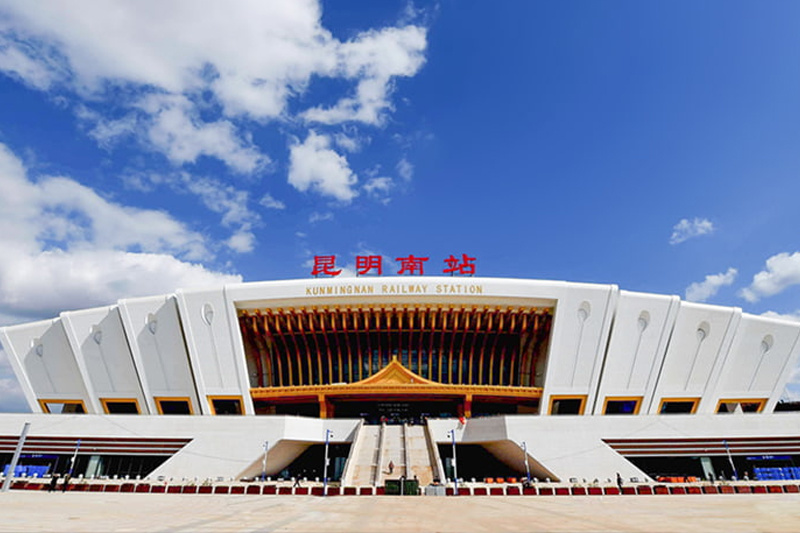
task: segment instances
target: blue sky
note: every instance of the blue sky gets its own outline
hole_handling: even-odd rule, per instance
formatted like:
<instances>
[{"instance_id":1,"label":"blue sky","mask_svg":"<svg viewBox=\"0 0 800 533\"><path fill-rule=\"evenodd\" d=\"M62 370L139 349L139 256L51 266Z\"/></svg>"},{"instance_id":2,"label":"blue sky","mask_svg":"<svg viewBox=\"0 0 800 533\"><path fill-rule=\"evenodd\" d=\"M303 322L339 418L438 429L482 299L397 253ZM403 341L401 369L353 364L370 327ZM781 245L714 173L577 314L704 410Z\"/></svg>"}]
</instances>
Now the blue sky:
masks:
<instances>
[{"instance_id":1,"label":"blue sky","mask_svg":"<svg viewBox=\"0 0 800 533\"><path fill-rule=\"evenodd\" d=\"M747 312L800 318L800 179L800 4L789 2L565 2L247 1L231 2L83 1L79 10L67 1L0 0L0 247L0 326L55 316L61 311L112 303L118 299L216 283L309 277L314 256L334 254L346 273L353 271L357 255L383 254L387 275L396 271L390 260L411 254L430 257L425 274L440 273L449 254L475 256L478 275L615 283L624 289L678 295L689 300L741 307ZM5 357L0 354L0 410L16 410L24 405Z\"/></svg>"}]
</instances>

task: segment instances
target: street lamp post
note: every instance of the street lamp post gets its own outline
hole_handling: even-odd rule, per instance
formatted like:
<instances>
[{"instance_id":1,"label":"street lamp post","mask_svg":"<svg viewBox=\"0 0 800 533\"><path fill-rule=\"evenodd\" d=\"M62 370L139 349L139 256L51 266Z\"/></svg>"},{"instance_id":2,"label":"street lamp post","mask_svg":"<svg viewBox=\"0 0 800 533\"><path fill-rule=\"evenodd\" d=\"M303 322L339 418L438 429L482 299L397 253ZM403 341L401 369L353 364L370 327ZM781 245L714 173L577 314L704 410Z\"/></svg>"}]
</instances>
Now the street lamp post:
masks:
<instances>
[{"instance_id":1,"label":"street lamp post","mask_svg":"<svg viewBox=\"0 0 800 533\"><path fill-rule=\"evenodd\" d=\"M452 443L453 457L454 481L454 494L457 495L459 494L458 485L457 459L456 455L456 451L455 430L453 429L448 432L448 434L451 438Z\"/></svg>"},{"instance_id":2,"label":"street lamp post","mask_svg":"<svg viewBox=\"0 0 800 533\"><path fill-rule=\"evenodd\" d=\"M727 440L723 440L723 443L726 449L728 459L733 471L733 478L734 480L738 479L738 474L734 463L732 458Z\"/></svg>"},{"instance_id":3,"label":"street lamp post","mask_svg":"<svg viewBox=\"0 0 800 533\"><path fill-rule=\"evenodd\" d=\"M528 457L526 443L525 441L522 441L521 446L523 451L524 457L524 461L526 472L526 480L529 484L531 479L530 474L529 462Z\"/></svg>"},{"instance_id":4,"label":"street lamp post","mask_svg":"<svg viewBox=\"0 0 800 533\"><path fill-rule=\"evenodd\" d=\"M326 429L325 439L324 460L323 483L323 494L327 497L328 472L329 454L329 441L331 436L333 436L333 432L329 429Z\"/></svg>"},{"instance_id":5,"label":"street lamp post","mask_svg":"<svg viewBox=\"0 0 800 533\"><path fill-rule=\"evenodd\" d=\"M68 473L69 476L72 476L74 469L75 464L79 450L81 446L81 439L78 439L76 443L76 447L73 455L70 462L70 467Z\"/></svg>"},{"instance_id":6,"label":"street lamp post","mask_svg":"<svg viewBox=\"0 0 800 533\"><path fill-rule=\"evenodd\" d=\"M9 490L12 480L15 476L15 471L22 451L24 446L31 423L29 422L25 422L21 433L13 456L9 468L8 472L0 489L0 491L5 492Z\"/></svg>"},{"instance_id":7,"label":"street lamp post","mask_svg":"<svg viewBox=\"0 0 800 533\"><path fill-rule=\"evenodd\" d=\"M265 441L263 446L264 448L264 453L261 478L262 482L265 481L266 477L267 457L269 445L269 441Z\"/></svg>"}]
</instances>

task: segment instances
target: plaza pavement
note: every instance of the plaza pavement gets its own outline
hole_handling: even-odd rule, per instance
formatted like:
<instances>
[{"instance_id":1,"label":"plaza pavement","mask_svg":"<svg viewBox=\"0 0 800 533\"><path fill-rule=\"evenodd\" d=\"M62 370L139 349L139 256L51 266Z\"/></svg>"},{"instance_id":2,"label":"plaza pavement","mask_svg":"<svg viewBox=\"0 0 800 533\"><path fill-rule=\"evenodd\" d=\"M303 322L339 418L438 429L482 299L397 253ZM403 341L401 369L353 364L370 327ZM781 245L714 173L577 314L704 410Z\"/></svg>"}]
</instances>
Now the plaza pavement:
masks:
<instances>
[{"instance_id":1,"label":"plaza pavement","mask_svg":"<svg viewBox=\"0 0 800 533\"><path fill-rule=\"evenodd\" d=\"M536 531L557 532L794 532L800 530L800 494L766 494L635 496L562 496L410 497L376 496L342 497L156 494L11 492L0 493L0 532L213 532L264 531L287 532L532 532Z\"/></svg>"}]
</instances>

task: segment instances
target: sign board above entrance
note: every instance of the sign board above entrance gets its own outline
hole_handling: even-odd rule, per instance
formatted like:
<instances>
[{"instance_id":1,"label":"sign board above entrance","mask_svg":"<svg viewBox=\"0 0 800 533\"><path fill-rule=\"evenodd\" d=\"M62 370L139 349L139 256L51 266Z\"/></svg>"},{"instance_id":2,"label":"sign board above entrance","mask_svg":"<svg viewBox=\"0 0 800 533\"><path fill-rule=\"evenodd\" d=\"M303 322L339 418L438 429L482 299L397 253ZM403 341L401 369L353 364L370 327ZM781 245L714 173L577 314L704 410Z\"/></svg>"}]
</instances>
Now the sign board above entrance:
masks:
<instances>
[{"instance_id":1,"label":"sign board above entrance","mask_svg":"<svg viewBox=\"0 0 800 533\"><path fill-rule=\"evenodd\" d=\"M476 274L475 257L470 257L466 254L462 254L460 259L452 255L443 260L446 266L442 271L443 274L472 276ZM362 275L373 274L378 276L383 275L383 257L379 255L358 255L355 260L356 275ZM341 268L337 269L335 255L319 255L314 257L314 264L311 272L312 276L337 276L343 272ZM395 258L401 265L396 275L423 275L425 263L429 261L430 257L417 257L411 254L405 257Z\"/></svg>"}]
</instances>

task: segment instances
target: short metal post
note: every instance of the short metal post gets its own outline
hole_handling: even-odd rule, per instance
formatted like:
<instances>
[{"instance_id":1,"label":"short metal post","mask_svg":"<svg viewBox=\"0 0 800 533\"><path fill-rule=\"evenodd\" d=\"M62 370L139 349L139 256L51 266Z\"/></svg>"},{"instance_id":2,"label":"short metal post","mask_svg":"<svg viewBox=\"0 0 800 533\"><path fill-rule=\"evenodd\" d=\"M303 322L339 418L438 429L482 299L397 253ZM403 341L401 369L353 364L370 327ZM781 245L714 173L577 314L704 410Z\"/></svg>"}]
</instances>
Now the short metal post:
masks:
<instances>
[{"instance_id":1,"label":"short metal post","mask_svg":"<svg viewBox=\"0 0 800 533\"><path fill-rule=\"evenodd\" d=\"M458 480L457 463L456 451L455 430L453 429L448 432L451 437L452 443L453 458L454 480L454 494L457 495L459 494L458 484Z\"/></svg>"},{"instance_id":2,"label":"short metal post","mask_svg":"<svg viewBox=\"0 0 800 533\"><path fill-rule=\"evenodd\" d=\"M78 453L79 450L81 445L81 441L82 440L78 439L76 445L76 447L70 462L70 466L68 474L71 477L73 473L74 467Z\"/></svg>"},{"instance_id":3,"label":"short metal post","mask_svg":"<svg viewBox=\"0 0 800 533\"><path fill-rule=\"evenodd\" d=\"M267 457L269 445L269 441L265 441L263 446L264 448L264 453L261 478L262 482L265 481L266 477Z\"/></svg>"},{"instance_id":4,"label":"short metal post","mask_svg":"<svg viewBox=\"0 0 800 533\"><path fill-rule=\"evenodd\" d=\"M324 458L324 464L323 487L323 495L327 497L328 487L328 474L329 452L329 440L333 433L330 429L326 429L325 441Z\"/></svg>"},{"instance_id":5,"label":"short metal post","mask_svg":"<svg viewBox=\"0 0 800 533\"><path fill-rule=\"evenodd\" d=\"M524 455L524 461L526 472L526 482L530 482L531 477L530 476L530 472L528 456L527 451L526 442L522 440L522 447Z\"/></svg>"},{"instance_id":6,"label":"short metal post","mask_svg":"<svg viewBox=\"0 0 800 533\"><path fill-rule=\"evenodd\" d=\"M723 440L723 443L726 449L727 455L731 466L733 471L733 479L736 480L738 479L738 474L732 458L727 440Z\"/></svg>"}]
</instances>

